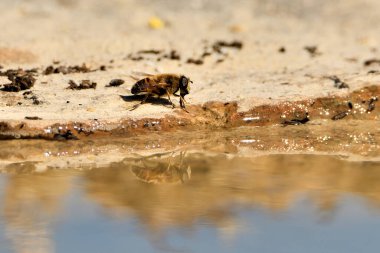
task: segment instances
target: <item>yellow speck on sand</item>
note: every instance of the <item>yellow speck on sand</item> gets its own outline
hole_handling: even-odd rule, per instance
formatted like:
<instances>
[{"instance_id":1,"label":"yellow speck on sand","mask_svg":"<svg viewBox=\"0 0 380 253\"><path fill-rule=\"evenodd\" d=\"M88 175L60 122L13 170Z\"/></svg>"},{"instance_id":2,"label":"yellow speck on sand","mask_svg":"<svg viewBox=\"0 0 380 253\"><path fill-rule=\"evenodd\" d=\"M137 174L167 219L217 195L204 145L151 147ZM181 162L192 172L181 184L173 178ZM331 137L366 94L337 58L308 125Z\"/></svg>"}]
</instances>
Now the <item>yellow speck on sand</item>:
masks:
<instances>
[{"instance_id":1,"label":"yellow speck on sand","mask_svg":"<svg viewBox=\"0 0 380 253\"><path fill-rule=\"evenodd\" d=\"M149 19L149 23L148 23L150 28L155 29L162 29L165 25L164 21L161 19L157 17L152 17Z\"/></svg>"}]
</instances>

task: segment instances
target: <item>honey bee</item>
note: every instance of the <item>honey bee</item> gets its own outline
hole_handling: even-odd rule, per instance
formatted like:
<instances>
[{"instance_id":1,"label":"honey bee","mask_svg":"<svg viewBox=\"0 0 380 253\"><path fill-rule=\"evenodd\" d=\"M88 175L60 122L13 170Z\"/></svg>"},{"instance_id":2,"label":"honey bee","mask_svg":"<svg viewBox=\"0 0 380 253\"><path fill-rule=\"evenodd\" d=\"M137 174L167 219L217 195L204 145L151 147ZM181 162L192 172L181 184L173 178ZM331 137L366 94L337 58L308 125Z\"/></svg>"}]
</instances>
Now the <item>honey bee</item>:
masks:
<instances>
[{"instance_id":1,"label":"honey bee","mask_svg":"<svg viewBox=\"0 0 380 253\"><path fill-rule=\"evenodd\" d=\"M170 95L172 95L180 98L180 105L183 110L187 112L185 105L186 102L184 98L190 92L190 87L189 82L193 83L191 80L183 75L171 74L159 74L155 75L150 75L136 82L131 89L131 93L135 95L146 94L140 104L145 103L148 98L152 96L160 97L166 95L173 108L175 108L174 104L171 100ZM132 110L136 109L138 105L132 108ZM179 94L176 93L179 91Z\"/></svg>"}]
</instances>

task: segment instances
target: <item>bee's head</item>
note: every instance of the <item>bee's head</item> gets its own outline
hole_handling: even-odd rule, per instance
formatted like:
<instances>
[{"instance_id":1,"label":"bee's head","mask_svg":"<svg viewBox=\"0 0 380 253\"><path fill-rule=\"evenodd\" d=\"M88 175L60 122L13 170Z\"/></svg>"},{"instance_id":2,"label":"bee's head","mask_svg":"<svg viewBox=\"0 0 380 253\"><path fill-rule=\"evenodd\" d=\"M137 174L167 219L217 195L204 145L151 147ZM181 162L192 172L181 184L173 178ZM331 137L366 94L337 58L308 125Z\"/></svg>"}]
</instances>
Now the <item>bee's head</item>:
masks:
<instances>
[{"instance_id":1,"label":"bee's head","mask_svg":"<svg viewBox=\"0 0 380 253\"><path fill-rule=\"evenodd\" d=\"M184 76L181 76L179 81L179 85L180 93L183 97L188 94L189 94L190 88L190 84L188 83L193 83L190 79Z\"/></svg>"}]
</instances>

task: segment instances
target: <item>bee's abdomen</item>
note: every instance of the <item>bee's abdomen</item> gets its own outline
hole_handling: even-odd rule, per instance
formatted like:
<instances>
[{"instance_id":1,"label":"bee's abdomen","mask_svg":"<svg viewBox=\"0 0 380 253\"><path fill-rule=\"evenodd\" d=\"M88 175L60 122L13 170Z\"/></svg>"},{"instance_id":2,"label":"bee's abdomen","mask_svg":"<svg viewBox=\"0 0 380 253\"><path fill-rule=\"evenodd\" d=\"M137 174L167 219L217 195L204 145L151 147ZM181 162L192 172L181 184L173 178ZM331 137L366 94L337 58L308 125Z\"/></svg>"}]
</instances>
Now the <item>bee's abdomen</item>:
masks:
<instances>
[{"instance_id":1,"label":"bee's abdomen","mask_svg":"<svg viewBox=\"0 0 380 253\"><path fill-rule=\"evenodd\" d=\"M131 90L131 93L135 95L142 92L146 92L147 88L148 88L148 84L146 83L145 79L141 79L143 80L140 80L134 84Z\"/></svg>"}]
</instances>

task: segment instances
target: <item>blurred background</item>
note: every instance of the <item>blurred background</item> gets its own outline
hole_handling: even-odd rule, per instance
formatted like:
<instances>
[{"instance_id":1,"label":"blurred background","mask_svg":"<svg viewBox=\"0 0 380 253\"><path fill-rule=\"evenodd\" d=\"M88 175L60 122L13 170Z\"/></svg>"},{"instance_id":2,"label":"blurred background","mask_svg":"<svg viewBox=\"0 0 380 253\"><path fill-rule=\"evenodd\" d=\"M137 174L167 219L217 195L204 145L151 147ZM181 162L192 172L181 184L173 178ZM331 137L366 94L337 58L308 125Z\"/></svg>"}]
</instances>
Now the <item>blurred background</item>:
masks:
<instances>
[{"instance_id":1,"label":"blurred background","mask_svg":"<svg viewBox=\"0 0 380 253\"><path fill-rule=\"evenodd\" d=\"M135 0L111 0L107 1L97 0L4 0L0 2L1 16L0 25L2 29L0 36L0 62L11 61L5 57L9 48L21 50L25 54L14 54L13 59L20 62L31 62L34 56L40 62L49 62L52 58L69 60L73 58L83 59L104 58L105 54L111 57L144 47L175 47L191 55L191 49L198 46L200 41L227 38L241 38L251 45L280 42L285 45L302 42L306 44L325 45L331 44L345 46L355 44L376 48L379 41L379 21L380 4L375 0L342 0L338 1L318 0L238 0L234 1L222 0ZM12 51L7 54L12 55Z\"/></svg>"}]
</instances>

